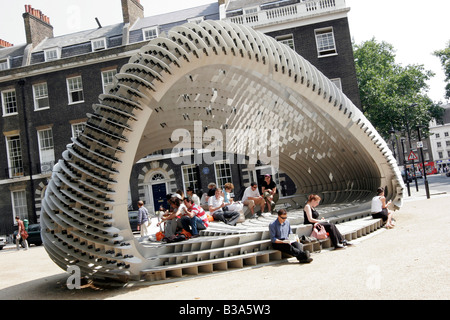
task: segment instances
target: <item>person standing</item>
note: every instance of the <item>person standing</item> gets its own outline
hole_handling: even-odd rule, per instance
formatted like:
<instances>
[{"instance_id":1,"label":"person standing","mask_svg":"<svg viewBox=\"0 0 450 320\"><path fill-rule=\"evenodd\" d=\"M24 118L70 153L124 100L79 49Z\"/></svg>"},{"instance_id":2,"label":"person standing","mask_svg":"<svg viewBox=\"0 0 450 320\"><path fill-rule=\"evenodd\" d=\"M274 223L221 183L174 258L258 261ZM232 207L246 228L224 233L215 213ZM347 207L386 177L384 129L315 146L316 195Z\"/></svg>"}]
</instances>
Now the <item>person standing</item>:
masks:
<instances>
[{"instance_id":1,"label":"person standing","mask_svg":"<svg viewBox=\"0 0 450 320\"><path fill-rule=\"evenodd\" d=\"M148 211L144 206L144 202L140 200L139 202L138 200L138 209L139 207L138 216L138 226L137 228L140 232L141 237L144 237L148 235L148 221L149 223L148 215Z\"/></svg>"},{"instance_id":2,"label":"person standing","mask_svg":"<svg viewBox=\"0 0 450 320\"><path fill-rule=\"evenodd\" d=\"M15 219L17 223L18 227L18 232L16 238L16 249L19 250L20 250L20 246L22 243L22 246L26 249L24 250L28 250L28 241L27 243L28 234L26 231L23 221L18 217L20 216L16 216Z\"/></svg>"},{"instance_id":3,"label":"person standing","mask_svg":"<svg viewBox=\"0 0 450 320\"><path fill-rule=\"evenodd\" d=\"M298 241L289 241L289 234L292 234L292 230L290 226L290 223L287 219L287 213L285 209L280 209L278 212L278 217L269 226L270 236L273 248L280 251L296 257L300 263L309 263L313 261L308 250L303 251L302 246Z\"/></svg>"}]
</instances>

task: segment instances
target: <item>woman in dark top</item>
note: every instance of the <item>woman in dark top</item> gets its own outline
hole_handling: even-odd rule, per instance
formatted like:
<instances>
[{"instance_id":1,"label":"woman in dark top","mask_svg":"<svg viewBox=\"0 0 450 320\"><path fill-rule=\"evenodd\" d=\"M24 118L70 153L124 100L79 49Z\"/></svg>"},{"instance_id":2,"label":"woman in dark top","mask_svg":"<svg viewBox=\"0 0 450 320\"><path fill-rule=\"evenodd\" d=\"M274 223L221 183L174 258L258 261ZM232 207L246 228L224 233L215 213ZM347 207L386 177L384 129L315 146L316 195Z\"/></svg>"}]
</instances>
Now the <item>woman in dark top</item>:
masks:
<instances>
[{"instance_id":1,"label":"woman in dark top","mask_svg":"<svg viewBox=\"0 0 450 320\"><path fill-rule=\"evenodd\" d=\"M319 205L321 198L317 195L310 195L304 209L304 224L312 224L319 223L324 226L329 235L331 241L335 249L342 248L349 244L342 235L334 224L324 219L318 220L320 214L314 209Z\"/></svg>"}]
</instances>

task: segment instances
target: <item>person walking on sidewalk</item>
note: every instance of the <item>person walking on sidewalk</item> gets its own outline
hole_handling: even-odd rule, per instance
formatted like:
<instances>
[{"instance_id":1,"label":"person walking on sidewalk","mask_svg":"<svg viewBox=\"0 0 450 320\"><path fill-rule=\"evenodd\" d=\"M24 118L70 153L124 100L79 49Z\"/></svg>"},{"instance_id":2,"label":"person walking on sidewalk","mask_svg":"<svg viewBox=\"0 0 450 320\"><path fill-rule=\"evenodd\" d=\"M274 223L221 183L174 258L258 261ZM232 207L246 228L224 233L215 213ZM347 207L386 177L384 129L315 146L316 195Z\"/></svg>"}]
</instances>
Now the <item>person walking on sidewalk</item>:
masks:
<instances>
[{"instance_id":1,"label":"person walking on sidewalk","mask_svg":"<svg viewBox=\"0 0 450 320\"><path fill-rule=\"evenodd\" d=\"M138 226L137 228L140 232L140 237L144 237L148 235L148 224L149 220L148 217L148 211L144 206L144 202L140 200L138 203L139 212L138 213Z\"/></svg>"},{"instance_id":2,"label":"person walking on sidewalk","mask_svg":"<svg viewBox=\"0 0 450 320\"><path fill-rule=\"evenodd\" d=\"M20 250L20 245L21 245L26 249L24 250L28 250L28 241L27 243L28 234L26 231L23 221L18 217L20 216L16 216L15 219L17 223L18 227L18 232L16 238L16 249L19 250Z\"/></svg>"},{"instance_id":3,"label":"person walking on sidewalk","mask_svg":"<svg viewBox=\"0 0 450 320\"><path fill-rule=\"evenodd\" d=\"M280 209L278 212L278 217L269 226L270 236L273 248L280 251L296 257L300 263L309 263L313 260L310 256L310 254L308 250L303 251L302 246L298 241L293 241L289 239L289 234L293 233L291 228L290 223L287 219L287 213L285 209Z\"/></svg>"}]
</instances>

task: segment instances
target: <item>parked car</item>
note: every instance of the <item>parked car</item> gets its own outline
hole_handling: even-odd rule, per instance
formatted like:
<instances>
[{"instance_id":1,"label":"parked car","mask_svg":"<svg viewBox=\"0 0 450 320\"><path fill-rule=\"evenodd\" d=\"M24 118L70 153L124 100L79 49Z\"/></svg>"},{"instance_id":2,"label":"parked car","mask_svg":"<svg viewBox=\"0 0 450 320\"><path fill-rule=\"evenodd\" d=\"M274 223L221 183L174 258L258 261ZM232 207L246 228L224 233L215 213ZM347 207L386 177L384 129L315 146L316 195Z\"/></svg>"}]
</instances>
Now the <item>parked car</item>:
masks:
<instances>
[{"instance_id":1,"label":"parked car","mask_svg":"<svg viewBox=\"0 0 450 320\"><path fill-rule=\"evenodd\" d=\"M407 175L406 173L403 169L402 173L403 181L406 183L407 182L411 183L413 180L411 173L408 171Z\"/></svg>"},{"instance_id":2,"label":"parked car","mask_svg":"<svg viewBox=\"0 0 450 320\"><path fill-rule=\"evenodd\" d=\"M137 231L138 221L138 211L130 211L128 212L130 225L132 232Z\"/></svg>"},{"instance_id":3,"label":"parked car","mask_svg":"<svg viewBox=\"0 0 450 320\"><path fill-rule=\"evenodd\" d=\"M0 250L4 249L3 248L6 244L6 238L2 237L0 237Z\"/></svg>"},{"instance_id":4,"label":"parked car","mask_svg":"<svg viewBox=\"0 0 450 320\"><path fill-rule=\"evenodd\" d=\"M33 244L39 247L42 243L41 232L41 228L40 224L30 224L28 227L28 236L27 241L29 245ZM13 239L13 243L16 244L17 229L14 233Z\"/></svg>"}]
</instances>

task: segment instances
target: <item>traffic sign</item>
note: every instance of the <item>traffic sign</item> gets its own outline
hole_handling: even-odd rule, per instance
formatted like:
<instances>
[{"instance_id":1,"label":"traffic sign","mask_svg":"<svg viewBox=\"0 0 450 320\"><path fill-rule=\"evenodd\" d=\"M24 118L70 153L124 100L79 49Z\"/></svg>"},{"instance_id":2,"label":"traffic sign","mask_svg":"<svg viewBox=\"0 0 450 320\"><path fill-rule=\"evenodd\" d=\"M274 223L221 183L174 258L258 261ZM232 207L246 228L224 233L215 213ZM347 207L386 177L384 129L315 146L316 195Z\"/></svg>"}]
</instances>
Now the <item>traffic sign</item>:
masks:
<instances>
[{"instance_id":1,"label":"traffic sign","mask_svg":"<svg viewBox=\"0 0 450 320\"><path fill-rule=\"evenodd\" d=\"M417 144L417 148L423 148L423 142L422 141L418 141Z\"/></svg>"},{"instance_id":2,"label":"traffic sign","mask_svg":"<svg viewBox=\"0 0 450 320\"><path fill-rule=\"evenodd\" d=\"M411 151L408 157L408 160L418 160L418 158L416 154L412 151Z\"/></svg>"}]
</instances>

